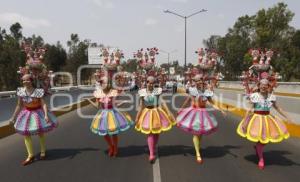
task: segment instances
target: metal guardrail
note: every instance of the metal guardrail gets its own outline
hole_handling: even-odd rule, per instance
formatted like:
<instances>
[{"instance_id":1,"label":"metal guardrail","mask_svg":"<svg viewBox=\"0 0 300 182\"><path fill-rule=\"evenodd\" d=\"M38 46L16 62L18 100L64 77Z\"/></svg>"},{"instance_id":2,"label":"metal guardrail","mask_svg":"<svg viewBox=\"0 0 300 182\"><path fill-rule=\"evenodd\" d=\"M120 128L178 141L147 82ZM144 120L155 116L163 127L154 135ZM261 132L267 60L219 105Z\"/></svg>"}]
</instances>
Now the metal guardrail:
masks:
<instances>
[{"instance_id":1,"label":"metal guardrail","mask_svg":"<svg viewBox=\"0 0 300 182\"><path fill-rule=\"evenodd\" d=\"M300 87L300 82L277 82L279 86L280 85L299 85ZM219 83L234 83L239 84L243 82L239 81L219 81Z\"/></svg>"}]
</instances>

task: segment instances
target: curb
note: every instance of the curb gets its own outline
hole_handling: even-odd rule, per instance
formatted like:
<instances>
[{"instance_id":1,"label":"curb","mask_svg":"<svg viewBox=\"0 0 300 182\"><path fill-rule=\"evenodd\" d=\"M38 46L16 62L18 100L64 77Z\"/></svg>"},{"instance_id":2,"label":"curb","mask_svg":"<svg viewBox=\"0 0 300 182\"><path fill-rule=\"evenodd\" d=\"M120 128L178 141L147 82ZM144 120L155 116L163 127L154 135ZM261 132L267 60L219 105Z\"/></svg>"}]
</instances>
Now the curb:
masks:
<instances>
[{"instance_id":1,"label":"curb","mask_svg":"<svg viewBox=\"0 0 300 182\"><path fill-rule=\"evenodd\" d=\"M58 117L65 114L75 110L78 108L84 107L90 104L88 100L83 100L85 101L82 101L65 106L63 106L55 110L50 111L57 117ZM15 134L15 130L13 125L9 124L5 124L7 125L0 126L0 139L4 138L5 137L9 136L13 134Z\"/></svg>"},{"instance_id":2,"label":"curb","mask_svg":"<svg viewBox=\"0 0 300 182\"><path fill-rule=\"evenodd\" d=\"M275 95L282 96L296 97L300 97L300 94L296 93L288 93L278 92L274 92ZM240 91L244 92L244 89L234 88L220 87L219 87L215 89L227 90Z\"/></svg>"}]
</instances>

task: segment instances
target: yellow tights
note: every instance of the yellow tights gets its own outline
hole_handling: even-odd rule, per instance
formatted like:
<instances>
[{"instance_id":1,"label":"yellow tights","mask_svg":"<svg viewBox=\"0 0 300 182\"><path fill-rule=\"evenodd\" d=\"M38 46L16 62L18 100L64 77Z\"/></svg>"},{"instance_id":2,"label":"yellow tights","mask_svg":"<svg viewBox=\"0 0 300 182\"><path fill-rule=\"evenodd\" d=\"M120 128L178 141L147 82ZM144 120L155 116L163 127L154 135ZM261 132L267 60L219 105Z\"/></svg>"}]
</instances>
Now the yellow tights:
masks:
<instances>
[{"instance_id":1,"label":"yellow tights","mask_svg":"<svg viewBox=\"0 0 300 182\"><path fill-rule=\"evenodd\" d=\"M25 136L24 141L25 139L25 145L27 150L28 156L28 158L30 158L34 156L33 149L32 139L31 136ZM41 156L45 155L46 150L45 143L45 137L42 133L40 136L39 134L39 138L40 146Z\"/></svg>"},{"instance_id":2,"label":"yellow tights","mask_svg":"<svg viewBox=\"0 0 300 182\"><path fill-rule=\"evenodd\" d=\"M200 148L201 136L194 135L193 137L193 141L195 149L197 159L199 156L201 158L200 152Z\"/></svg>"}]
</instances>

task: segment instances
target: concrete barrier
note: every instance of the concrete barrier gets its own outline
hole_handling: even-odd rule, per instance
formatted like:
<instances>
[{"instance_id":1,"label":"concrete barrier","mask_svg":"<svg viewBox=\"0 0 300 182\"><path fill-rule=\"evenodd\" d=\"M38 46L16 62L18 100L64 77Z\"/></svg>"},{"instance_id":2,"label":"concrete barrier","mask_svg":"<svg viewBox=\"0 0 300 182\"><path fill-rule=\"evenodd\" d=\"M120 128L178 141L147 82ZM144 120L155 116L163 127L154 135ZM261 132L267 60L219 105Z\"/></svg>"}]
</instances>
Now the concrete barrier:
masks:
<instances>
[{"instance_id":1,"label":"concrete barrier","mask_svg":"<svg viewBox=\"0 0 300 182\"><path fill-rule=\"evenodd\" d=\"M278 86L275 90L275 94L283 96L300 97L300 82L278 82ZM218 88L221 89L234 90L239 91L243 91L244 89L241 83L241 81L220 81L219 84Z\"/></svg>"}]
</instances>

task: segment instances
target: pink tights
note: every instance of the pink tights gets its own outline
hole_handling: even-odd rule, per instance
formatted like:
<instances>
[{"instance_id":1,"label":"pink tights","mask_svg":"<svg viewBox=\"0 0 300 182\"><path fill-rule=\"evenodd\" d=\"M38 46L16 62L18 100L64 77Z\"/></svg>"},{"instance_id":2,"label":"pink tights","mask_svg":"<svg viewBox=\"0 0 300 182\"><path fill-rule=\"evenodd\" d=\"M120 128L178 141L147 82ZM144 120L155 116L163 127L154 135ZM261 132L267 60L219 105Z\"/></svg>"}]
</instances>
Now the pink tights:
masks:
<instances>
[{"instance_id":1,"label":"pink tights","mask_svg":"<svg viewBox=\"0 0 300 182\"><path fill-rule=\"evenodd\" d=\"M155 155L155 149L158 142L159 136L159 134L149 134L147 137L148 148L149 148L150 153L150 157L156 156Z\"/></svg>"}]
</instances>

